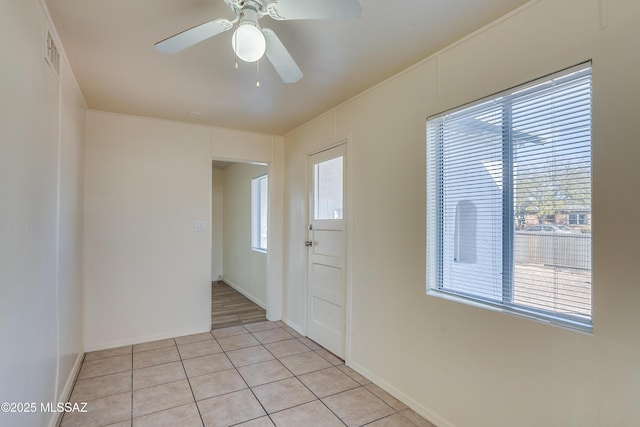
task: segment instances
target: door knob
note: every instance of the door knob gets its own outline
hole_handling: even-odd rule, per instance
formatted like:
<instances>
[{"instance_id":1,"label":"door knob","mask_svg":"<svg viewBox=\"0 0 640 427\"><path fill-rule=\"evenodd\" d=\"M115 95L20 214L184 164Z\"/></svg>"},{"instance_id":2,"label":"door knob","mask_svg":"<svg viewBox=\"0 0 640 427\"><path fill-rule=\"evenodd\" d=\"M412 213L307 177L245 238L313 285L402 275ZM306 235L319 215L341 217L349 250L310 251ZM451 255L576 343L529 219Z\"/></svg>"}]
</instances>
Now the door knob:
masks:
<instances>
[{"instance_id":1,"label":"door knob","mask_svg":"<svg viewBox=\"0 0 640 427\"><path fill-rule=\"evenodd\" d=\"M305 246L310 247L314 244L313 243L312 241L305 241Z\"/></svg>"}]
</instances>

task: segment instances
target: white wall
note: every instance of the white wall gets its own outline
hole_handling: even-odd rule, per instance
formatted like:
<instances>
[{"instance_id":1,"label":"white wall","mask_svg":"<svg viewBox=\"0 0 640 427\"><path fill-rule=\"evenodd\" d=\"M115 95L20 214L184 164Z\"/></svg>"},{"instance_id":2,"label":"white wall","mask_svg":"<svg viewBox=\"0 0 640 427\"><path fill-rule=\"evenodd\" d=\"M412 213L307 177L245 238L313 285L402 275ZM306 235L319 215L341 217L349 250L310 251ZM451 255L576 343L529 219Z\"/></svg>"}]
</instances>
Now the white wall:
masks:
<instances>
[{"instance_id":1,"label":"white wall","mask_svg":"<svg viewBox=\"0 0 640 427\"><path fill-rule=\"evenodd\" d=\"M84 341L86 349L91 350L205 331L210 329L211 235L212 159L241 160L282 163L282 159L273 159L274 147L282 144L282 139L266 135L109 113L90 111L87 116L85 223L84 318ZM206 221L207 232L194 232L194 221ZM283 285L276 283L273 287L276 291Z\"/></svg>"},{"instance_id":2,"label":"white wall","mask_svg":"<svg viewBox=\"0 0 640 427\"><path fill-rule=\"evenodd\" d=\"M66 400L82 355L81 331L82 205L82 187L85 104L62 51L59 81L44 60L45 25L49 15L37 0L17 2L1 2L0 7L0 48L3 58L0 62L0 205L0 335L3 344L0 354L0 402L53 402ZM53 425L57 415L39 412L28 414L0 414L0 424L16 426Z\"/></svg>"},{"instance_id":3,"label":"white wall","mask_svg":"<svg viewBox=\"0 0 640 427\"><path fill-rule=\"evenodd\" d=\"M209 155L210 128L164 121L90 111L87 117L85 233L85 321L84 340L86 348L111 347L126 343L139 342L208 330L210 319L210 249L211 163ZM207 232L194 232L194 221L205 221Z\"/></svg>"},{"instance_id":4,"label":"white wall","mask_svg":"<svg viewBox=\"0 0 640 427\"><path fill-rule=\"evenodd\" d=\"M224 169L224 208L223 219L224 248L223 252L224 266L224 281L262 307L266 308L267 260L267 253L252 250L252 179L267 174L269 168L265 165L255 165L243 163L236 163Z\"/></svg>"},{"instance_id":5,"label":"white wall","mask_svg":"<svg viewBox=\"0 0 640 427\"><path fill-rule=\"evenodd\" d=\"M285 318L295 326L305 326L305 250L300 244L305 238L306 190L305 155L346 137L350 137L351 203L350 221L351 247L351 326L349 364L371 378L439 426L473 427L500 426L612 427L637 425L640 415L640 339L637 329L640 319L637 263L640 228L621 218L637 218L640 214L640 199L629 195L638 194L640 146L636 135L640 68L640 3L635 0L538 0L360 95L285 136ZM593 276L594 334L585 334L425 295L425 123L429 116L593 58L594 113L593 168L594 181Z\"/></svg>"}]
</instances>

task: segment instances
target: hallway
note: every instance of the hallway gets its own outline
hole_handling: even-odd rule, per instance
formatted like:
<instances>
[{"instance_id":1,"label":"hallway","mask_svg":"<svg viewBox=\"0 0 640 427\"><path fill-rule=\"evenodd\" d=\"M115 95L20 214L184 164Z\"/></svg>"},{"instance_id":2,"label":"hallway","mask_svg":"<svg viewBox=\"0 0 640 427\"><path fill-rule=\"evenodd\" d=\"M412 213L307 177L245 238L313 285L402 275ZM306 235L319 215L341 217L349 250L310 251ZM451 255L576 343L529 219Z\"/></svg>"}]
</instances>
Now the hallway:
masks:
<instances>
[{"instance_id":1,"label":"hallway","mask_svg":"<svg viewBox=\"0 0 640 427\"><path fill-rule=\"evenodd\" d=\"M266 311L224 282L222 281L212 282L212 301L211 324L211 329L215 329L249 324L264 321L266 320Z\"/></svg>"}]
</instances>

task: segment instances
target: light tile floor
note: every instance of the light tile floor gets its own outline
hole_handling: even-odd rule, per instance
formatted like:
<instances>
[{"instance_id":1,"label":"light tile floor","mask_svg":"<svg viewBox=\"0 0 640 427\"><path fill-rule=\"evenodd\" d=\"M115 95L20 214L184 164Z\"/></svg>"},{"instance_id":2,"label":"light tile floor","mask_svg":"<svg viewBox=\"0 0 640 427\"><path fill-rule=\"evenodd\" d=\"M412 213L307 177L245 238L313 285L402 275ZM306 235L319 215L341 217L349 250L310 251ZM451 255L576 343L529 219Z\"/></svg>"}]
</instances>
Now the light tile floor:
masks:
<instances>
[{"instance_id":1,"label":"light tile floor","mask_svg":"<svg viewBox=\"0 0 640 427\"><path fill-rule=\"evenodd\" d=\"M265 322L212 330L211 332L100 351L86 354L70 398L70 402L87 402L87 413L66 413L60 427L86 426L136 427L140 426L195 427L240 426L325 427L338 426L411 427L432 425L393 397L344 364L341 360L281 322Z\"/></svg>"}]
</instances>

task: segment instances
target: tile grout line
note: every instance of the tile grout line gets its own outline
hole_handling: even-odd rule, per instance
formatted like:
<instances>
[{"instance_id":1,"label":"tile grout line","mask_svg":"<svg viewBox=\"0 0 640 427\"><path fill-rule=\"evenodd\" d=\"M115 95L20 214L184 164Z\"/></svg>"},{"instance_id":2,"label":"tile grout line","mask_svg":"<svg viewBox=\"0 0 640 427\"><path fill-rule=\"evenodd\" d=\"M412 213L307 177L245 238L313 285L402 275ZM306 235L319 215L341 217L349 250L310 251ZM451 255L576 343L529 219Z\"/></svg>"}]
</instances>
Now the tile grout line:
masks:
<instances>
[{"instance_id":1,"label":"tile grout line","mask_svg":"<svg viewBox=\"0 0 640 427\"><path fill-rule=\"evenodd\" d=\"M136 353L138 354L150 351L158 350L167 348L171 348L171 345L152 349L135 352L132 344L132 356L131 379L131 416L130 421L133 426L134 414L134 391L133 377L135 368L133 359ZM173 339L172 337L173 345L178 353L180 358L180 354L174 337ZM155 366L160 366L164 364L156 364L142 367L137 369L142 369ZM144 416L161 411L157 411L148 414L140 415ZM147 387L141 388L138 390L142 390L145 388L149 388L153 386L149 386ZM171 407L166 409L172 409ZM167 362L166 364L171 362Z\"/></svg>"},{"instance_id":2,"label":"tile grout line","mask_svg":"<svg viewBox=\"0 0 640 427\"><path fill-rule=\"evenodd\" d=\"M234 370L235 368L236 372L240 377L243 381L254 398L259 404L263 410L265 414L274 425L275 425L270 415L266 409L263 404L255 393L252 388L247 382L246 380L239 371L237 367L236 368L234 364ZM252 421L250 420L246 420L239 423L234 424L236 425L241 424L245 422ZM255 419L262 418L260 417L256 417L258 418L253 418ZM264 349L268 351L266 348ZM226 356L226 351L225 354ZM233 366L233 361L232 364Z\"/></svg>"},{"instance_id":3,"label":"tile grout line","mask_svg":"<svg viewBox=\"0 0 640 427\"><path fill-rule=\"evenodd\" d=\"M163 347L154 348L136 352L140 354L145 352L164 349L175 348L178 355L179 359L142 367L138 369L142 369L156 367L173 363L180 361L182 369L190 389L191 395L203 427L205 424L203 414L200 410L191 382L191 378L186 371L185 360L189 360L197 358L210 356L219 353L205 354L185 359L180 351L180 345L187 345L208 342L210 337L220 348L220 353L224 355L226 359L230 361L232 369L239 375L246 387L266 414L240 422L240 424L258 419L265 416L275 425L272 415L305 405L316 401L320 401L324 407L340 421L344 425L348 424L322 400L343 393L361 388L391 410L389 414L370 421L362 425L367 425L393 416L399 414L415 425L414 421L401 414L403 411L411 408L405 408L400 410L372 391L367 386L372 383L364 376L361 381L344 370L347 366L340 358L340 362L337 366L335 363L337 357L323 347L312 341L318 348L314 349L300 339L309 337L298 337L289 333L284 327L278 324L274 324L273 327L268 327L264 329L261 327L257 330L251 331L244 325L238 325L243 329L243 333L221 337L221 339L245 335L245 333L253 338L258 343L254 345L226 350L222 347L214 335L214 329L202 334L207 338L197 339L194 341L189 341L179 344L176 337L170 339L173 344ZM253 386L249 386L248 381L240 372L239 368L268 362L271 361L258 361L240 366L236 366L229 356L229 352L251 348L255 348L259 347L271 357L273 362L277 362L294 379L300 383L314 397L311 401L298 404L269 414L263 404L254 391L254 388L274 383L288 379L273 380ZM332 368L336 369L343 375L353 381L355 385L344 390L338 391L321 398L301 380L301 376L321 371L330 370ZM296 375L288 366L283 363L282 359L308 353L311 352L326 362L328 366ZM295 340L308 349L299 353L287 354L287 347L283 347L280 351L286 354L279 358L274 352L277 348L274 350L269 349L267 345L275 344ZM130 372L130 390L131 396L130 400L131 408L129 416L129 420L133 426L134 414L134 361L136 353L132 344L130 356L131 365ZM274 331L277 337L281 330L292 336L264 343L256 335L268 341L274 337L263 336L262 332ZM187 405L189 403L173 406L152 412L144 416L161 412L178 407ZM87 380L117 374L120 372L113 372L107 374L97 375L93 377L82 379ZM151 387L176 382L181 380L168 381L141 388L140 390ZM118 354L89 361L90 362L103 360L118 357ZM71 390L71 395L77 389L78 383L77 378ZM86 359L86 354L83 358L80 370L84 366ZM202 374L193 376L194 379L208 374ZM112 396L121 393L114 393L107 396L103 396L99 398ZM363 380L368 380L367 384L362 383ZM222 394L218 396L221 396L232 393L232 392ZM294 348L293 352L299 350L299 348ZM123 370L122 374L128 370ZM218 397L213 395L211 398Z\"/></svg>"},{"instance_id":4,"label":"tile grout line","mask_svg":"<svg viewBox=\"0 0 640 427\"><path fill-rule=\"evenodd\" d=\"M295 374L285 365L267 348L262 344L266 351L267 351L292 374L294 378L298 381L323 405L341 422L346 426L347 424L343 419L330 408L327 405L319 396L315 393ZM349 375L343 372L343 374L352 379L357 385L355 387L325 396L324 398L337 395L344 392L357 389L362 388L370 393L383 404L391 408L394 412L388 415L371 421L366 424L370 424L381 419L391 416L399 412L380 398L357 381L349 376ZM330 364L332 366L308 372L300 375L305 375L311 373L333 368L338 369L337 366L317 352L324 350L327 351L331 356L337 357L320 345L320 349L315 350L311 349L309 350ZM281 412L293 408L301 406L314 401L311 401L278 411ZM280 329L285 330L281 326ZM343 360L341 364L345 364Z\"/></svg>"},{"instance_id":5,"label":"tile grout line","mask_svg":"<svg viewBox=\"0 0 640 427\"><path fill-rule=\"evenodd\" d=\"M299 382L319 401L319 397L304 384L298 377L298 376L293 373L276 355L263 344L261 342L261 346L279 363L292 375L292 378L295 378ZM274 414L295 408L312 402L314 400L300 404L274 412ZM275 426L276 424L272 417L266 410L263 405L263 409L271 421ZM261 386L267 384L271 384L283 380L278 380L258 385L255 387ZM260 401L253 391L253 390L250 386L249 388L256 399L262 405ZM280 329L285 330L279 326L278 326ZM252 336L253 336L253 333L249 332ZM313 350L309 348L309 351L313 351ZM342 423L342 421L338 416L338 418ZM292 336L293 340L296 338ZM280 342L279 340L275 342ZM285 340L280 340L283 341ZM301 354L303 353L298 353Z\"/></svg>"},{"instance_id":6,"label":"tile grout line","mask_svg":"<svg viewBox=\"0 0 640 427\"><path fill-rule=\"evenodd\" d=\"M184 365L184 360L182 357L182 355L179 350L177 342L176 343L176 347L180 358L180 362L182 367L193 398L193 401L201 421L203 427L204 425L205 427L205 423L197 401L193 389L190 379L186 371L186 369ZM211 335L214 340L216 343L215 338Z\"/></svg>"},{"instance_id":7,"label":"tile grout line","mask_svg":"<svg viewBox=\"0 0 640 427\"><path fill-rule=\"evenodd\" d=\"M274 414L288 410L305 405L312 402L317 401L326 407L343 425L347 426L347 424L325 404L320 397L313 392L303 381L301 381L299 377L295 374L276 356L267 348L262 344L263 348L273 356L283 367L289 371L298 382L302 384L302 386L310 392L316 399L309 402L307 402L283 409L284 410L274 412ZM267 413L271 421L275 426L275 423L271 417L271 414ZM318 370L304 373L306 374L319 371L323 369L320 369ZM315 352L315 350L309 348L310 352ZM254 395L258 401L260 400L256 397L254 392ZM324 357L323 360L327 360ZM270 383L278 382L274 381ZM298 354L303 354L302 352ZM321 357L323 356L317 355ZM329 363L331 362L326 361ZM330 368L323 368L328 369ZM253 394L253 389L252 392Z\"/></svg>"},{"instance_id":8,"label":"tile grout line","mask_svg":"<svg viewBox=\"0 0 640 427\"><path fill-rule=\"evenodd\" d=\"M255 393L253 389L246 381L240 372L236 368L237 372L243 379L247 385L247 386L256 400L260 405L272 424L276 425L274 421L271 417L271 415L264 406L263 404ZM282 364L277 357L256 338L254 334L243 325L243 326L247 331L259 344L259 345L286 369L293 375L292 371L289 371L287 367ZM260 361L256 363L261 363ZM249 364L245 366L250 366Z\"/></svg>"},{"instance_id":9,"label":"tile grout line","mask_svg":"<svg viewBox=\"0 0 640 427\"><path fill-rule=\"evenodd\" d=\"M238 369L239 367L234 364L229 357L226 350L223 348L213 335L212 331L211 334L213 338L214 338L222 350L222 352L228 360L230 360L232 366L236 373L242 380L245 384L247 388L263 410L265 414L274 425L275 425L270 415L260 400L255 394L252 387L248 383L247 381L242 375ZM277 361L282 364L275 355L274 355L254 336L252 332L247 329L244 325L238 325L245 329L250 336L256 340L259 343L255 346L243 347L239 349L229 350L230 351L239 350L243 348L261 347L271 355ZM250 421L261 418L262 416L251 419L242 421L242 422L234 424L235 425L241 424ZM235 336L246 335L244 334L233 335ZM263 363L261 362L257 362L252 364ZM243 365L244 366L249 366L253 364ZM229 394L234 392L226 393L224 394ZM287 369L286 366L282 365ZM292 375L293 373L289 371ZM204 426L204 420L203 423Z\"/></svg>"},{"instance_id":10,"label":"tile grout line","mask_svg":"<svg viewBox=\"0 0 640 427\"><path fill-rule=\"evenodd\" d=\"M274 354L261 342L255 336L252 332L245 328L252 337L258 341L260 346L268 353L281 365L291 374L293 378L297 379L306 389L306 387L288 367L282 363L280 359ZM276 424L271 415L264 406L263 404L255 393L253 389L247 382L239 371L237 367L235 368L237 372L243 380L252 394L256 400L260 405L272 424L275 426ZM281 380L277 380L266 383L257 385L255 387L261 386L267 384L272 384ZM282 411L297 407L303 405L301 404L288 408L282 410ZM262 363L263 362L257 362L253 364ZM273 413L281 412L281 411L277 411ZM266 329L269 330L276 328ZM279 325L278 328L283 329L279 327ZM316 395L312 393L314 396Z\"/></svg>"},{"instance_id":11,"label":"tile grout line","mask_svg":"<svg viewBox=\"0 0 640 427\"><path fill-rule=\"evenodd\" d=\"M139 418L163 412L169 410L188 405L190 403L180 404L144 414L137 417L133 417L133 395L134 391L138 391L148 389L154 387L170 384L183 381L182 379L155 384L134 390L133 385L133 370L137 370L132 367L132 392L131 390L132 398L132 407L131 422L133 423L134 418ZM174 345L181 359L163 363L143 367L136 369L138 370L165 365L172 363L180 362L182 366L185 371L185 376L191 390L191 385L188 379L181 356L176 343L174 341ZM164 348L169 348L172 346L162 347ZM195 396L194 397L194 403L196 403Z\"/></svg>"}]
</instances>

